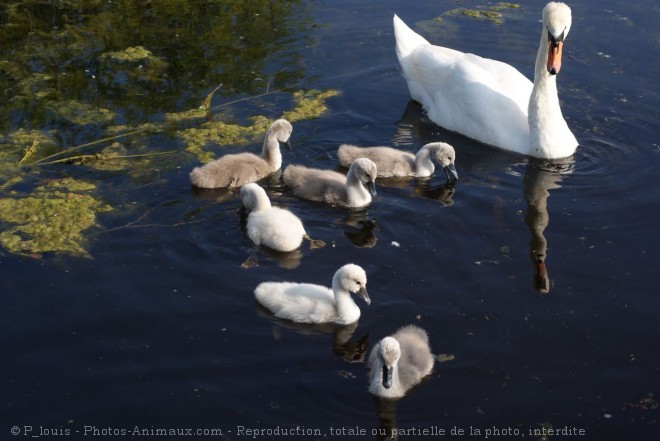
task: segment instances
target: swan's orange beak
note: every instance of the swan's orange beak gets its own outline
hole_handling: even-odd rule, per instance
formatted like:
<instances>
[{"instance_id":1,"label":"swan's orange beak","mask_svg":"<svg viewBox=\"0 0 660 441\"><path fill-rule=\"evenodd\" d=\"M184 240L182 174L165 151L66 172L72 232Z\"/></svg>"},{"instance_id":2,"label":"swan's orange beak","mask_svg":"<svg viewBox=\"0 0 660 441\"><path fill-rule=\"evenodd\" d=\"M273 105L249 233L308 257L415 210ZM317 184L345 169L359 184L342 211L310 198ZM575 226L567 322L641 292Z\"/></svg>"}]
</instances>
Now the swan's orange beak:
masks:
<instances>
[{"instance_id":1,"label":"swan's orange beak","mask_svg":"<svg viewBox=\"0 0 660 441\"><path fill-rule=\"evenodd\" d=\"M555 75L560 72L561 66L561 59L562 53L563 41L554 41L550 43L548 52L547 69L550 75Z\"/></svg>"}]
</instances>

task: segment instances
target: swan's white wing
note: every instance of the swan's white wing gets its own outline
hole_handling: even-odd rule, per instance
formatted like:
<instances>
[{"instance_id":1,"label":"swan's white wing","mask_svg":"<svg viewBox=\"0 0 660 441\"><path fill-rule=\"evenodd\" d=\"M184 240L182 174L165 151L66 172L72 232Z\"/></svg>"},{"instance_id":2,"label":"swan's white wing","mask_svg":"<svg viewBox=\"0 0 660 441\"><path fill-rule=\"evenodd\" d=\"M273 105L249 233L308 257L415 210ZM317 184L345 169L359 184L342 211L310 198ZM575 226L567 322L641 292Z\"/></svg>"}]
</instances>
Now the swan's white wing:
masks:
<instances>
[{"instance_id":1,"label":"swan's white wing","mask_svg":"<svg viewBox=\"0 0 660 441\"><path fill-rule=\"evenodd\" d=\"M436 46L420 46L407 58L404 74L409 86L411 97L423 105L432 121L450 130L458 132L484 143L512 150L524 152L528 149L529 140L529 131L527 117L527 107L532 87L532 83L512 67L500 62Z\"/></svg>"}]
</instances>

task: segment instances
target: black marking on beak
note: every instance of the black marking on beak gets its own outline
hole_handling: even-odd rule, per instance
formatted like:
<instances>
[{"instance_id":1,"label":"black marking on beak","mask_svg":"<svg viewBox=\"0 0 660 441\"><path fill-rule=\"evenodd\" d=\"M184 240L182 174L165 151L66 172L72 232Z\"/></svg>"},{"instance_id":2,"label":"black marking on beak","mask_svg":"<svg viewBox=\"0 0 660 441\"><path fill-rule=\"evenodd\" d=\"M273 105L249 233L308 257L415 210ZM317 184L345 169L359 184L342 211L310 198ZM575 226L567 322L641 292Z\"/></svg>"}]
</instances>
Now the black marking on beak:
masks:
<instances>
[{"instance_id":1,"label":"black marking on beak","mask_svg":"<svg viewBox=\"0 0 660 441\"><path fill-rule=\"evenodd\" d=\"M387 390L388 389L392 386L393 368L385 365L383 365L382 380L383 388L384 386Z\"/></svg>"},{"instance_id":2,"label":"black marking on beak","mask_svg":"<svg viewBox=\"0 0 660 441\"><path fill-rule=\"evenodd\" d=\"M366 186L372 196L376 196L377 194L374 181L368 181L366 184Z\"/></svg>"},{"instance_id":3,"label":"black marking on beak","mask_svg":"<svg viewBox=\"0 0 660 441\"><path fill-rule=\"evenodd\" d=\"M372 304L366 288L365 286L362 286L357 293L367 304L368 305Z\"/></svg>"},{"instance_id":4,"label":"black marking on beak","mask_svg":"<svg viewBox=\"0 0 660 441\"><path fill-rule=\"evenodd\" d=\"M559 42L563 42L565 37L566 28L564 29L560 35L556 38L554 37L548 27L548 40L551 44L552 47L555 48L558 46Z\"/></svg>"},{"instance_id":5,"label":"black marking on beak","mask_svg":"<svg viewBox=\"0 0 660 441\"><path fill-rule=\"evenodd\" d=\"M459 179L456 168L454 163L451 163L443 168L447 176L447 180L450 182L453 182Z\"/></svg>"}]
</instances>

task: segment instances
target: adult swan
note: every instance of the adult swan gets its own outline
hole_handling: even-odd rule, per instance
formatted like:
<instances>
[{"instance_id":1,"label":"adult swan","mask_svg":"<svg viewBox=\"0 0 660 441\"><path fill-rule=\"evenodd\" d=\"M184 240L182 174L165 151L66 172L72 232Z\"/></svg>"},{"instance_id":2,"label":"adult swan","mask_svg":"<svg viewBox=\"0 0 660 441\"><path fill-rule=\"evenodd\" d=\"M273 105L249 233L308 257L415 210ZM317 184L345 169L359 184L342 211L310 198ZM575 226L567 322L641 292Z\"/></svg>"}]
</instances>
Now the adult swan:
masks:
<instances>
[{"instance_id":1,"label":"adult swan","mask_svg":"<svg viewBox=\"0 0 660 441\"><path fill-rule=\"evenodd\" d=\"M568 157L574 153L578 144L562 115L557 92L556 76L561 66L562 46L571 26L571 9L563 3L551 2L546 5L542 14L543 28L535 65L534 84L509 64L446 48L432 45L413 31L395 15L394 22L397 55L412 98L422 104L431 120L441 126L487 144L534 157L550 159Z\"/></svg>"}]
</instances>

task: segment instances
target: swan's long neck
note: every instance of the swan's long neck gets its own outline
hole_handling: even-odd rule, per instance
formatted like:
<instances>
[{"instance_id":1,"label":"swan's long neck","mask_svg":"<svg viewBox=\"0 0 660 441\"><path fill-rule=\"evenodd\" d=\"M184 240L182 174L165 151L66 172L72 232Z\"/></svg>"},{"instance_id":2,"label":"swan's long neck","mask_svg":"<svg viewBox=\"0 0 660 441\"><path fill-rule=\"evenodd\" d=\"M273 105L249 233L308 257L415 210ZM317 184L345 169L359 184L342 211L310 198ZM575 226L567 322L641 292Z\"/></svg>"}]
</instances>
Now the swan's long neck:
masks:
<instances>
[{"instance_id":1,"label":"swan's long neck","mask_svg":"<svg viewBox=\"0 0 660 441\"><path fill-rule=\"evenodd\" d=\"M265 193L261 193L257 192L255 195L254 200L254 206L252 209L253 211L257 211L271 208L271 203L268 197Z\"/></svg>"},{"instance_id":2,"label":"swan's long neck","mask_svg":"<svg viewBox=\"0 0 660 441\"><path fill-rule=\"evenodd\" d=\"M354 170L350 169L346 177L346 182L347 202L349 206L358 206L365 205L371 202L371 195L365 186L355 174Z\"/></svg>"},{"instance_id":3,"label":"swan's long neck","mask_svg":"<svg viewBox=\"0 0 660 441\"><path fill-rule=\"evenodd\" d=\"M338 280L333 279L332 287L334 294L337 318L335 322L346 324L352 323L358 320L360 316L360 310L352 298L350 293L341 286Z\"/></svg>"},{"instance_id":4,"label":"swan's long neck","mask_svg":"<svg viewBox=\"0 0 660 441\"><path fill-rule=\"evenodd\" d=\"M282 155L280 149L280 144L275 135L270 133L268 133L264 141L262 153L263 158L271 167L275 171L281 169L282 159Z\"/></svg>"},{"instance_id":5,"label":"swan's long neck","mask_svg":"<svg viewBox=\"0 0 660 441\"><path fill-rule=\"evenodd\" d=\"M570 156L577 146L577 142L567 125L563 117L558 96L557 83L557 75L551 75L547 69L548 52L550 43L547 36L547 30L544 24L535 64L534 84L530 98L528 110L528 121L530 133L530 150L529 154L536 157L555 158Z\"/></svg>"},{"instance_id":6,"label":"swan's long neck","mask_svg":"<svg viewBox=\"0 0 660 441\"><path fill-rule=\"evenodd\" d=\"M430 150L424 147L418 151L418 152L415 156L415 170L417 175L422 177L429 176L433 174L436 167L430 157Z\"/></svg>"}]
</instances>

